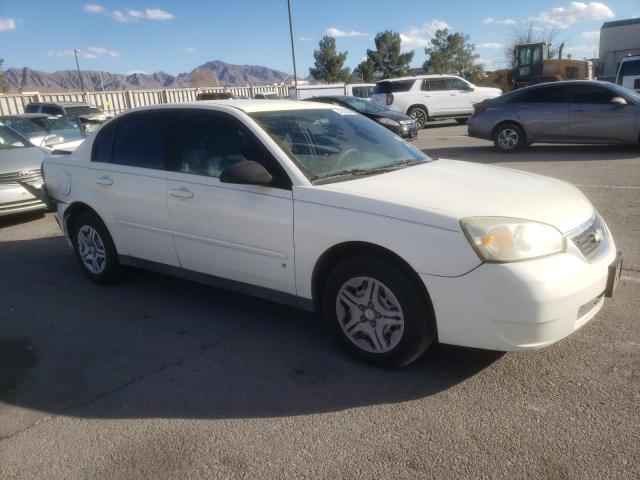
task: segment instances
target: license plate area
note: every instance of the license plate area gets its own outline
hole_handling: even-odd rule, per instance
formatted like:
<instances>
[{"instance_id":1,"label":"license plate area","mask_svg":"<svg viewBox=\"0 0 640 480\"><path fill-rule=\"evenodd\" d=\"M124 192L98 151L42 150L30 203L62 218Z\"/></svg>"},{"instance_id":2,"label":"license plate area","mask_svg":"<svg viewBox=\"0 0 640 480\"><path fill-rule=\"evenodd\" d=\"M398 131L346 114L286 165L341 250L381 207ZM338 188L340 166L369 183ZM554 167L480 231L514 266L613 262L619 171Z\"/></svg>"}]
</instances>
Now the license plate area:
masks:
<instances>
[{"instance_id":1,"label":"license plate area","mask_svg":"<svg viewBox=\"0 0 640 480\"><path fill-rule=\"evenodd\" d=\"M605 291L605 297L612 297L615 290L618 286L622 270L623 258L622 252L617 252L615 260L609 265L608 270L608 276L607 283Z\"/></svg>"}]
</instances>

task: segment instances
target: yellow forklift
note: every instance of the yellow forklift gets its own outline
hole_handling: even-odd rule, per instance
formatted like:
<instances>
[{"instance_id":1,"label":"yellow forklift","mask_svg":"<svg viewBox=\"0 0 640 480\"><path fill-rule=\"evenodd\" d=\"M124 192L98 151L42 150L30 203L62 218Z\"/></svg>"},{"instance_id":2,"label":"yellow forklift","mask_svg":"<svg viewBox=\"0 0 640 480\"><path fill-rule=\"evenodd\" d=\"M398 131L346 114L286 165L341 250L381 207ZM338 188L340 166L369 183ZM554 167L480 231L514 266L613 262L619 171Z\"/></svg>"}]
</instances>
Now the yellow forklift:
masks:
<instances>
[{"instance_id":1,"label":"yellow forklift","mask_svg":"<svg viewBox=\"0 0 640 480\"><path fill-rule=\"evenodd\" d=\"M552 80L592 79L593 73L592 62L584 60L562 59L562 52L564 44L560 46L558 59L549 58L549 44L545 43L518 44L515 48L515 68L499 70L485 74L476 71L473 82L481 86L490 86L501 88L503 92L509 91L534 83Z\"/></svg>"}]
</instances>

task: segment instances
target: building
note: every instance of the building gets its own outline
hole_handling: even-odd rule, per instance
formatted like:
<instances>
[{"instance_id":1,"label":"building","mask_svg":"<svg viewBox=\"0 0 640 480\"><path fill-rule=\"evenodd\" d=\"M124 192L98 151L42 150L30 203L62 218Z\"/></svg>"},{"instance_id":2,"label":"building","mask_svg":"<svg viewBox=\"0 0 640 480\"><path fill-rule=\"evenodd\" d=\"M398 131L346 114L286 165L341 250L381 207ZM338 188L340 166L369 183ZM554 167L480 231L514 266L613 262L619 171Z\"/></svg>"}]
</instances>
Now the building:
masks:
<instances>
[{"instance_id":1,"label":"building","mask_svg":"<svg viewBox=\"0 0 640 480\"><path fill-rule=\"evenodd\" d=\"M600 35L599 56L601 60L599 74L601 76L616 76L620 60L627 55L640 55L640 18L607 22L602 25Z\"/></svg>"}]
</instances>

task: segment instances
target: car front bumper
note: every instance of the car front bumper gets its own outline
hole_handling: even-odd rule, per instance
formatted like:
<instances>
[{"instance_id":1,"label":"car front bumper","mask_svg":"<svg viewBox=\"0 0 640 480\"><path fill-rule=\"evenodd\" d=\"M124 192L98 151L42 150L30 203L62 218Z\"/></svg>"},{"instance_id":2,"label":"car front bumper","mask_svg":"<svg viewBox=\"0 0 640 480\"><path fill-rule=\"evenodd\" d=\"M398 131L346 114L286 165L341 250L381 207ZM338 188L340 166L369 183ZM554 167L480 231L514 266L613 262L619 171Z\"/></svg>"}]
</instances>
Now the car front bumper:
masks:
<instances>
[{"instance_id":1,"label":"car front bumper","mask_svg":"<svg viewBox=\"0 0 640 480\"><path fill-rule=\"evenodd\" d=\"M609 274L609 267L616 258L615 246L611 238L607 250L590 262L572 251L538 259L504 264L485 263L463 276L452 278L420 275L430 294L435 312L439 341L448 344L504 351L516 351L540 348L556 342L576 331L592 319L602 307Z\"/></svg>"},{"instance_id":2,"label":"car front bumper","mask_svg":"<svg viewBox=\"0 0 640 480\"><path fill-rule=\"evenodd\" d=\"M0 217L10 215L42 210L46 209L46 205L20 185L5 185L0 187Z\"/></svg>"}]
</instances>

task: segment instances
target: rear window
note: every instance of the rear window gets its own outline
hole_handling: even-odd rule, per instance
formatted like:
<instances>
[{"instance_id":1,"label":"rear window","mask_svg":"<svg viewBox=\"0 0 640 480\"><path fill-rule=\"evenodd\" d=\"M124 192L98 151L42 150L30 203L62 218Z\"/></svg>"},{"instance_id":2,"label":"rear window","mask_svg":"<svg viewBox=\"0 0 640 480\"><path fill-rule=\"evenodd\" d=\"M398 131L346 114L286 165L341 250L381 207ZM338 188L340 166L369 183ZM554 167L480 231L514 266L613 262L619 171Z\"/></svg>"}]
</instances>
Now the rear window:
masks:
<instances>
[{"instance_id":1,"label":"rear window","mask_svg":"<svg viewBox=\"0 0 640 480\"><path fill-rule=\"evenodd\" d=\"M82 105L80 106L66 107L66 111L67 115L76 116L81 115L85 115L95 113L101 113L101 110L96 107L94 107L87 105Z\"/></svg>"},{"instance_id":2,"label":"rear window","mask_svg":"<svg viewBox=\"0 0 640 480\"><path fill-rule=\"evenodd\" d=\"M134 113L121 117L118 121L112 148L112 163L154 169L163 169L167 161L169 146L173 135L177 110L155 110L146 112Z\"/></svg>"},{"instance_id":3,"label":"rear window","mask_svg":"<svg viewBox=\"0 0 640 480\"><path fill-rule=\"evenodd\" d=\"M635 60L633 61L624 62L621 67L620 72L620 76L624 77L625 76L640 76L640 60Z\"/></svg>"},{"instance_id":4,"label":"rear window","mask_svg":"<svg viewBox=\"0 0 640 480\"><path fill-rule=\"evenodd\" d=\"M384 94L400 92L405 92L409 91L412 87L415 80L406 80L402 81L397 81L389 82L391 81L380 82L376 85L373 91L373 94Z\"/></svg>"},{"instance_id":5,"label":"rear window","mask_svg":"<svg viewBox=\"0 0 640 480\"><path fill-rule=\"evenodd\" d=\"M112 121L107 123L102 127L98 131L92 147L92 155L91 160L95 162L109 163L111 160L112 147L115 129L117 121Z\"/></svg>"}]
</instances>

